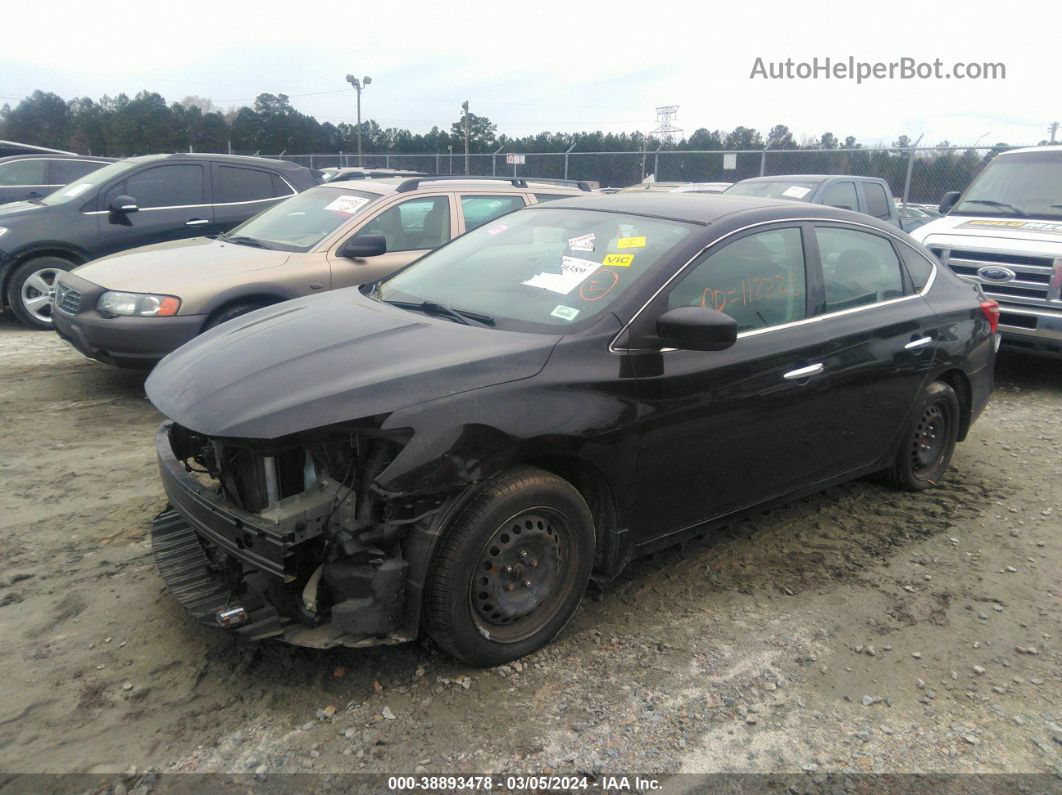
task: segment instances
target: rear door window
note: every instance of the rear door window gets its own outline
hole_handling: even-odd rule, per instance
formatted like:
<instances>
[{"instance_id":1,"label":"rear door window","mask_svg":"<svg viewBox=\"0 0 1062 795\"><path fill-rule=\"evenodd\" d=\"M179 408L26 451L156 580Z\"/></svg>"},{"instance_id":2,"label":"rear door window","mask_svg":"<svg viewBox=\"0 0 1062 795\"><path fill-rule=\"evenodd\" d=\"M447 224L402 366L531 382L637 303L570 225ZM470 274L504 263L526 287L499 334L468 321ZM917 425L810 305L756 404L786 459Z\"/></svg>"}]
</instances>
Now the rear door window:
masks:
<instances>
[{"instance_id":1,"label":"rear door window","mask_svg":"<svg viewBox=\"0 0 1062 795\"><path fill-rule=\"evenodd\" d=\"M103 196L102 207L106 208L118 195L127 195L135 199L141 209L204 205L204 181L203 166L196 164L179 164L158 166L146 169L131 176L127 179L109 187Z\"/></svg>"},{"instance_id":2,"label":"rear door window","mask_svg":"<svg viewBox=\"0 0 1062 795\"><path fill-rule=\"evenodd\" d=\"M47 161L42 159L31 159L10 162L0 166L0 186L15 186L38 187L48 184L46 175L47 169Z\"/></svg>"},{"instance_id":3,"label":"rear door window","mask_svg":"<svg viewBox=\"0 0 1062 795\"><path fill-rule=\"evenodd\" d=\"M274 189L273 174L255 169L227 166L218 166L218 191L214 203L233 203L255 201L273 198L276 194Z\"/></svg>"},{"instance_id":4,"label":"rear door window","mask_svg":"<svg viewBox=\"0 0 1062 795\"><path fill-rule=\"evenodd\" d=\"M484 195L477 196L467 195L461 195L461 206L465 221L465 230L469 231L499 216L525 206L523 195L517 194L512 196Z\"/></svg>"},{"instance_id":5,"label":"rear door window","mask_svg":"<svg viewBox=\"0 0 1062 795\"><path fill-rule=\"evenodd\" d=\"M863 185L864 196L866 200L867 208L867 214L871 215L880 219L888 219L891 217L890 206L890 201L885 190L880 183L872 182L864 182Z\"/></svg>"},{"instance_id":6,"label":"rear door window","mask_svg":"<svg viewBox=\"0 0 1062 795\"><path fill-rule=\"evenodd\" d=\"M821 203L825 205L854 211L858 211L859 207L855 186L853 182L847 181L834 183L827 188L823 195Z\"/></svg>"},{"instance_id":7,"label":"rear door window","mask_svg":"<svg viewBox=\"0 0 1062 795\"><path fill-rule=\"evenodd\" d=\"M882 236L846 228L818 226L815 230L821 257L825 294L825 312L839 311L901 297L904 293L901 265L891 242Z\"/></svg>"}]
</instances>

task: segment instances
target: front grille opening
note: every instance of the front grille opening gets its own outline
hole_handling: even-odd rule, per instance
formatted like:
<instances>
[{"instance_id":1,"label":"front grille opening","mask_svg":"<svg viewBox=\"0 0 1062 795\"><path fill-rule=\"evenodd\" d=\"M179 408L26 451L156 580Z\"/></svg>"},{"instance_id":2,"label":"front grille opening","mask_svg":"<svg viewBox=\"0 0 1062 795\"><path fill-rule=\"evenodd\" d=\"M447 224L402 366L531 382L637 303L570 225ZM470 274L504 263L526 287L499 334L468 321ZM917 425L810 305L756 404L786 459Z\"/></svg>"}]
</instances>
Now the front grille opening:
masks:
<instances>
[{"instance_id":1,"label":"front grille opening","mask_svg":"<svg viewBox=\"0 0 1062 795\"><path fill-rule=\"evenodd\" d=\"M1049 268L1053 267L1053 260L1049 258L1010 254L982 251L962 250L952 249L949 253L949 259L963 259L996 264L1009 264L1035 266ZM939 257L941 249L932 249Z\"/></svg>"},{"instance_id":2,"label":"front grille opening","mask_svg":"<svg viewBox=\"0 0 1062 795\"><path fill-rule=\"evenodd\" d=\"M1038 324L1038 319L1034 316L1022 315L1006 312L1001 312L999 321L1000 325L1030 329L1036 329Z\"/></svg>"},{"instance_id":3,"label":"front grille opening","mask_svg":"<svg viewBox=\"0 0 1062 795\"><path fill-rule=\"evenodd\" d=\"M982 282L982 286L986 294L995 295L1022 297L1045 300L1047 297L1047 290L1043 289L1023 288L986 282Z\"/></svg>"},{"instance_id":4,"label":"front grille opening","mask_svg":"<svg viewBox=\"0 0 1062 795\"><path fill-rule=\"evenodd\" d=\"M60 284L56 290L55 301L58 307L69 314L77 314L80 308L81 293L65 285Z\"/></svg>"}]
</instances>

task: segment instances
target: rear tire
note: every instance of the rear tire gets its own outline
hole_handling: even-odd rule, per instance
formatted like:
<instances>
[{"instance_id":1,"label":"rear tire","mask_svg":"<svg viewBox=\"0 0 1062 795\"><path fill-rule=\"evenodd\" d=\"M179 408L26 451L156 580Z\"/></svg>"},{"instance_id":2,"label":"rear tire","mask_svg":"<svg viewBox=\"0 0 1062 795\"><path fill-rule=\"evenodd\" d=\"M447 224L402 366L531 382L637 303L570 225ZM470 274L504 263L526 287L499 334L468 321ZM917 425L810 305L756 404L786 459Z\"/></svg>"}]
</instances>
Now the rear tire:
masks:
<instances>
[{"instance_id":1,"label":"rear tire","mask_svg":"<svg viewBox=\"0 0 1062 795\"><path fill-rule=\"evenodd\" d=\"M21 264L14 270L8 283L6 298L7 303L21 323L31 329L38 330L50 330L54 328L51 315L55 281L59 273L71 270L75 264L63 258L54 256L43 256L33 258Z\"/></svg>"},{"instance_id":2,"label":"rear tire","mask_svg":"<svg viewBox=\"0 0 1062 795\"><path fill-rule=\"evenodd\" d=\"M469 665L483 667L495 666L532 653L549 643L571 619L583 596L591 571L595 548L595 534L592 516L582 496L570 483L550 473L530 466L520 466L488 483L468 504L442 539L426 583L425 619L430 635L443 649Z\"/></svg>"},{"instance_id":3,"label":"rear tire","mask_svg":"<svg viewBox=\"0 0 1062 795\"><path fill-rule=\"evenodd\" d=\"M936 381L928 385L921 396L905 429L896 458L890 468L884 474L887 482L897 488L913 491L923 490L939 481L947 469L956 446L960 416L960 404L954 389L944 382Z\"/></svg>"},{"instance_id":4,"label":"rear tire","mask_svg":"<svg viewBox=\"0 0 1062 795\"><path fill-rule=\"evenodd\" d=\"M209 317L202 330L207 331L228 321L245 314L270 305L269 303L248 301L233 304L223 307Z\"/></svg>"}]
</instances>

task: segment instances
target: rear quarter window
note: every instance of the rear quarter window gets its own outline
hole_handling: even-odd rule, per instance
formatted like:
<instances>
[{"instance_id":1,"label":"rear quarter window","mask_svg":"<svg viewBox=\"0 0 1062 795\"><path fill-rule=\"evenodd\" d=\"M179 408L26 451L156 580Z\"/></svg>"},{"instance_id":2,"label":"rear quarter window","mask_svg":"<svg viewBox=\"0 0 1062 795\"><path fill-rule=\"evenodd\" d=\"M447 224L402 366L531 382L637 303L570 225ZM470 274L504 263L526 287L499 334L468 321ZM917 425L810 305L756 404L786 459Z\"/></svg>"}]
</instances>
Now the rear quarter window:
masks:
<instances>
[{"instance_id":1,"label":"rear quarter window","mask_svg":"<svg viewBox=\"0 0 1062 795\"><path fill-rule=\"evenodd\" d=\"M926 257L909 246L898 244L905 266L911 279L915 292L921 292L928 282L932 272L933 266Z\"/></svg>"},{"instance_id":2,"label":"rear quarter window","mask_svg":"<svg viewBox=\"0 0 1062 795\"><path fill-rule=\"evenodd\" d=\"M885 190L880 183L872 182L863 183L864 194L867 204L867 212L868 214L881 219L889 219L891 216L889 200Z\"/></svg>"}]
</instances>

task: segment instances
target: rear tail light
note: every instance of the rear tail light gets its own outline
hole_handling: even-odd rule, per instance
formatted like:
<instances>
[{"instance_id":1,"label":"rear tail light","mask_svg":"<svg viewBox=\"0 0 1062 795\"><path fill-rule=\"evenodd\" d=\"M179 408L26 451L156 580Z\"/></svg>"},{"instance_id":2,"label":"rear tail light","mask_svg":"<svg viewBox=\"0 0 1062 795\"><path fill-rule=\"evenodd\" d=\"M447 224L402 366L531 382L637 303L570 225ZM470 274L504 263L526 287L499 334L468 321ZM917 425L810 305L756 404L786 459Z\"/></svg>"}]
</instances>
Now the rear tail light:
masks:
<instances>
[{"instance_id":1,"label":"rear tail light","mask_svg":"<svg viewBox=\"0 0 1062 795\"><path fill-rule=\"evenodd\" d=\"M980 303L980 307L985 316L988 321L992 335L997 332L1000 316L1000 310L999 305L995 300L985 299Z\"/></svg>"}]
</instances>

